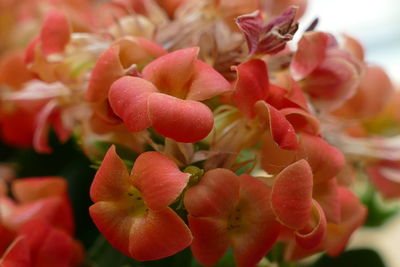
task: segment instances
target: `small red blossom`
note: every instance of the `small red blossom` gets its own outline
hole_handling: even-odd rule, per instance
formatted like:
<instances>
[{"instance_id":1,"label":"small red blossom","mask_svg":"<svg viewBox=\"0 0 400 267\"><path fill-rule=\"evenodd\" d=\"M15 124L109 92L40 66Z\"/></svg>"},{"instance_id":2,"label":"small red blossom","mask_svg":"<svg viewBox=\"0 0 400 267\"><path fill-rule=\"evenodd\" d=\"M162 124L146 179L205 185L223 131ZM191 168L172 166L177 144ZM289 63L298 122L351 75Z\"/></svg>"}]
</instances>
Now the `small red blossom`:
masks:
<instances>
[{"instance_id":1,"label":"small red blossom","mask_svg":"<svg viewBox=\"0 0 400 267\"><path fill-rule=\"evenodd\" d=\"M180 171L174 162L165 156L157 152L145 152L136 159L130 176L122 160L115 153L115 147L111 147L107 153L100 168L97 173L90 190L90 195L94 203L90 208L90 215L100 231L112 245L123 253L138 260L153 260L163 258L174 254L188 246L193 239L189 229L174 211L168 206L177 199L186 185L190 175Z\"/></svg>"}]
</instances>

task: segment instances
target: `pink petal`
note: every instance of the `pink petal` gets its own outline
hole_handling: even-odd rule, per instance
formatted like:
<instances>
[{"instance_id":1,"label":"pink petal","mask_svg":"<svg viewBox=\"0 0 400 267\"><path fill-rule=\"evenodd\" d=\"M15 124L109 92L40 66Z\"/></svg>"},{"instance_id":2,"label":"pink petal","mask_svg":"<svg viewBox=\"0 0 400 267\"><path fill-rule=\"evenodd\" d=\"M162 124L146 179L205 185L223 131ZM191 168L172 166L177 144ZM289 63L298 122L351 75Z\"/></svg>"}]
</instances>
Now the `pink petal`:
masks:
<instances>
[{"instance_id":1,"label":"pink petal","mask_svg":"<svg viewBox=\"0 0 400 267\"><path fill-rule=\"evenodd\" d=\"M299 157L307 160L311 167L314 175L314 183L317 184L321 182L325 181L336 176L340 172L343 167L345 163L345 159L343 153L335 147L326 142L325 140L320 137L303 133L300 138L300 146Z\"/></svg>"},{"instance_id":2,"label":"pink petal","mask_svg":"<svg viewBox=\"0 0 400 267\"><path fill-rule=\"evenodd\" d=\"M235 90L233 94L233 99L238 107L244 115L251 119L256 115L254 108L255 103L260 100L265 100L268 96L269 83L267 67L263 60L256 59L240 64L236 69L237 75L237 79L235 85Z\"/></svg>"},{"instance_id":3,"label":"pink petal","mask_svg":"<svg viewBox=\"0 0 400 267\"><path fill-rule=\"evenodd\" d=\"M214 118L212 112L207 106L200 102L180 99L164 94L158 93L154 93L149 96L148 105L148 110L151 124L155 131L162 135L173 139L179 142L192 143L200 141L208 135L212 129L214 122Z\"/></svg>"},{"instance_id":4,"label":"pink petal","mask_svg":"<svg viewBox=\"0 0 400 267\"><path fill-rule=\"evenodd\" d=\"M134 221L134 222L129 232L129 250L131 257L140 260L154 260L159 259L173 255L187 247L191 244L193 238L189 229L179 216L174 211L169 208L160 211L150 211L147 215Z\"/></svg>"},{"instance_id":5,"label":"pink petal","mask_svg":"<svg viewBox=\"0 0 400 267\"><path fill-rule=\"evenodd\" d=\"M20 237L16 238L6 251L0 260L0 265L3 267L23 267L32 266L31 258L30 256L29 245L24 237Z\"/></svg>"},{"instance_id":6,"label":"pink petal","mask_svg":"<svg viewBox=\"0 0 400 267\"><path fill-rule=\"evenodd\" d=\"M19 203L33 202L40 199L52 196L64 196L67 192L67 184L66 180L61 177L32 177L22 179L14 180L12 184L12 190L13 196L17 199Z\"/></svg>"},{"instance_id":7,"label":"pink petal","mask_svg":"<svg viewBox=\"0 0 400 267\"><path fill-rule=\"evenodd\" d=\"M207 217L196 217L189 215L188 217L190 229L192 233L194 238L191 247L193 254L197 261L206 266L212 266L223 256L229 245L230 240L227 231L227 224L225 220Z\"/></svg>"},{"instance_id":8,"label":"pink petal","mask_svg":"<svg viewBox=\"0 0 400 267\"><path fill-rule=\"evenodd\" d=\"M327 223L324 212L320 206L317 201L313 200L312 219L316 221L309 226L304 229L295 232L295 236L297 244L306 249L311 249L315 248L321 244L325 237L327 225Z\"/></svg>"},{"instance_id":9,"label":"pink petal","mask_svg":"<svg viewBox=\"0 0 400 267\"><path fill-rule=\"evenodd\" d=\"M254 12L249 14L242 15L237 18L236 19L236 23L241 31L242 31L245 37L250 55L254 54L257 49L259 43L259 39L264 29L264 25L261 14L258 10Z\"/></svg>"},{"instance_id":10,"label":"pink petal","mask_svg":"<svg viewBox=\"0 0 400 267\"><path fill-rule=\"evenodd\" d=\"M33 145L36 151L42 153L51 153L52 149L49 147L48 140L48 136L50 129L50 125L53 113L57 110L58 106L58 102L55 100L50 101L42 108L37 116L36 123L36 128L34 134Z\"/></svg>"},{"instance_id":11,"label":"pink petal","mask_svg":"<svg viewBox=\"0 0 400 267\"><path fill-rule=\"evenodd\" d=\"M255 106L257 110L257 114L261 120L265 123L269 123L269 127L274 140L281 148L289 150L294 150L298 148L298 143L296 133L293 127L290 123L281 112L276 109L267 103L263 101L258 101Z\"/></svg>"},{"instance_id":12,"label":"pink petal","mask_svg":"<svg viewBox=\"0 0 400 267\"><path fill-rule=\"evenodd\" d=\"M273 246L278 238L280 230L280 225L277 221L275 215L272 210L270 200L271 189L262 182L246 174L239 177L240 183L240 201L237 208L240 208L243 223L238 230L230 233L231 237L235 260L238 266L255 266Z\"/></svg>"},{"instance_id":13,"label":"pink petal","mask_svg":"<svg viewBox=\"0 0 400 267\"><path fill-rule=\"evenodd\" d=\"M118 45L114 45L107 49L99 56L91 74L87 91L85 97L86 101L95 102L102 101L108 97L108 93L113 82L124 75L124 70L119 57L120 49Z\"/></svg>"},{"instance_id":14,"label":"pink petal","mask_svg":"<svg viewBox=\"0 0 400 267\"><path fill-rule=\"evenodd\" d=\"M151 122L148 113L148 99L151 93L157 92L157 89L149 82L143 79L135 77L130 77L126 76L126 77L121 78L112 84L109 94L109 98L110 104L114 112L122 119L129 130L133 132L141 131L150 126Z\"/></svg>"},{"instance_id":15,"label":"pink petal","mask_svg":"<svg viewBox=\"0 0 400 267\"><path fill-rule=\"evenodd\" d=\"M188 189L184 198L184 204L190 215L197 217L203 216L210 217L223 217L228 215L232 210L239 200L239 181L237 176L233 172L226 169L213 169L213 170L206 172L198 184Z\"/></svg>"},{"instance_id":16,"label":"pink petal","mask_svg":"<svg viewBox=\"0 0 400 267\"><path fill-rule=\"evenodd\" d=\"M186 97L187 100L203 101L211 98L215 96L220 95L227 92L231 90L231 86L229 82L220 74L214 69L210 66L200 60L196 60L195 62L191 85L188 93Z\"/></svg>"},{"instance_id":17,"label":"pink petal","mask_svg":"<svg viewBox=\"0 0 400 267\"><path fill-rule=\"evenodd\" d=\"M333 178L318 184L314 184L313 191L313 197L319 204L323 210L325 214L327 221L332 223L339 224L341 220L340 209L340 205L338 187L336 178Z\"/></svg>"},{"instance_id":18,"label":"pink petal","mask_svg":"<svg viewBox=\"0 0 400 267\"><path fill-rule=\"evenodd\" d=\"M310 219L312 206L312 196L313 178L311 169L306 160L300 160L286 167L281 173L276 176L271 195L272 206L274 211L281 223L290 228L297 230L304 228Z\"/></svg>"},{"instance_id":19,"label":"pink petal","mask_svg":"<svg viewBox=\"0 0 400 267\"><path fill-rule=\"evenodd\" d=\"M296 130L296 132L300 132L300 131L308 133L315 135L319 135L320 133L320 124L318 119L313 115L301 109L297 108L285 108L280 110L280 111L286 118Z\"/></svg>"},{"instance_id":20,"label":"pink petal","mask_svg":"<svg viewBox=\"0 0 400 267\"><path fill-rule=\"evenodd\" d=\"M107 152L103 160L101 165L96 174L91 186L90 191L90 196L93 202L113 200L117 200L124 196L131 186L128 171L124 163L116 153L115 146L111 146Z\"/></svg>"},{"instance_id":21,"label":"pink petal","mask_svg":"<svg viewBox=\"0 0 400 267\"><path fill-rule=\"evenodd\" d=\"M153 210L159 210L164 209L175 200L176 200L186 186L189 180L190 174L181 172L174 161L158 152L144 152L136 160L132 169L131 175L134 186L141 192L144 201L149 208Z\"/></svg>"},{"instance_id":22,"label":"pink petal","mask_svg":"<svg viewBox=\"0 0 400 267\"><path fill-rule=\"evenodd\" d=\"M44 21L41 29L40 36L41 47L43 55L47 58L52 55L56 54L60 54L63 52L66 45L69 41L71 32L71 27L67 18L64 14L56 10L51 10L47 15Z\"/></svg>"},{"instance_id":23,"label":"pink petal","mask_svg":"<svg viewBox=\"0 0 400 267\"><path fill-rule=\"evenodd\" d=\"M192 48L188 48L175 51L160 57L148 64L143 70L143 78L153 83L161 92L181 98L185 98L188 92L186 85L192 77L195 67L195 63L199 49L197 46Z\"/></svg>"},{"instance_id":24,"label":"pink petal","mask_svg":"<svg viewBox=\"0 0 400 267\"><path fill-rule=\"evenodd\" d=\"M386 199L395 199L399 198L400 194L400 164L388 161L381 161L383 162L378 162L374 164L368 164L366 168L367 173L373 184Z\"/></svg>"},{"instance_id":25,"label":"pink petal","mask_svg":"<svg viewBox=\"0 0 400 267\"><path fill-rule=\"evenodd\" d=\"M333 37L328 34L321 32L306 32L302 37L298 44L298 48L294 56L290 66L291 71L296 80L302 79L308 75L312 72L322 63L325 58L326 54L326 50L328 47L330 42Z\"/></svg>"}]
</instances>

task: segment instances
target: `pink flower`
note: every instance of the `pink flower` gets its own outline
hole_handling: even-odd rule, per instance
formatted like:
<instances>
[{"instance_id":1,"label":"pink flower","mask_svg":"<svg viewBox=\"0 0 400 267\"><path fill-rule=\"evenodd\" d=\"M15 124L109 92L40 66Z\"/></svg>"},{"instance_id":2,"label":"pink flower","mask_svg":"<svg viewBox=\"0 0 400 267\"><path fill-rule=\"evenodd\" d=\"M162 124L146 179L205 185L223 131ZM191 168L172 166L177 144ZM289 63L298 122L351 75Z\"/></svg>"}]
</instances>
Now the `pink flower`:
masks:
<instances>
[{"instance_id":1,"label":"pink flower","mask_svg":"<svg viewBox=\"0 0 400 267\"><path fill-rule=\"evenodd\" d=\"M160 134L180 142L196 142L206 137L213 127L213 116L211 110L204 104L200 102L221 94L230 90L230 85L220 74L211 67L196 58L199 48L188 48L173 52L158 58L145 67L142 74L143 78L133 77L124 77L116 81L111 87L109 98L112 109L124 122L128 129L133 132L141 131L151 126Z\"/></svg>"},{"instance_id":2,"label":"pink flower","mask_svg":"<svg viewBox=\"0 0 400 267\"><path fill-rule=\"evenodd\" d=\"M174 211L168 206L176 200L188 182L189 174L181 172L173 161L158 152L145 152L136 159L130 176L122 160L115 153L115 147L111 147L104 158L103 162L94 179L90 192L91 198L95 203L90 208L90 215L100 231L112 245L123 253L138 260L153 260L163 258L174 254L188 246L193 239L189 229Z\"/></svg>"}]
</instances>

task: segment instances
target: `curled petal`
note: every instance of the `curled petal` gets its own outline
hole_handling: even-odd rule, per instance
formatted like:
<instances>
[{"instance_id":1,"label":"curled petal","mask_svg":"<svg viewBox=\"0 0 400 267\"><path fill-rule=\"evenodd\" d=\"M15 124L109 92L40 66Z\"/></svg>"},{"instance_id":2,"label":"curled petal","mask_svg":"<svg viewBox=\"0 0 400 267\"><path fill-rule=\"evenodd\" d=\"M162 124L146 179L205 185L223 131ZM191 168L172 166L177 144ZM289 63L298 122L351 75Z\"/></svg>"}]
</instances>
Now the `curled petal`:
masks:
<instances>
[{"instance_id":1,"label":"curled petal","mask_svg":"<svg viewBox=\"0 0 400 267\"><path fill-rule=\"evenodd\" d=\"M307 160L311 167L314 175L314 183L316 184L334 177L340 172L345 163L345 159L343 153L335 147L326 142L324 139L318 136L310 135L305 133L300 136L300 144L299 157Z\"/></svg>"},{"instance_id":2,"label":"curled petal","mask_svg":"<svg viewBox=\"0 0 400 267\"><path fill-rule=\"evenodd\" d=\"M104 158L100 167L97 172L90 189L90 196L93 202L112 200L117 200L121 198L121 196L125 195L126 191L129 190L130 183L128 171L122 160L120 158L116 153L115 146L111 146L107 152Z\"/></svg>"},{"instance_id":3,"label":"curled petal","mask_svg":"<svg viewBox=\"0 0 400 267\"><path fill-rule=\"evenodd\" d=\"M239 181L236 175L231 171L224 169L216 169L209 171L203 176L198 184L188 189L184 198L184 203L186 208L190 214L196 217L206 217L219 216L224 217L230 212L237 203L239 199Z\"/></svg>"},{"instance_id":4,"label":"curled petal","mask_svg":"<svg viewBox=\"0 0 400 267\"><path fill-rule=\"evenodd\" d=\"M133 184L141 193L146 204L150 209L155 210L165 209L169 205L178 197L186 186L189 180L190 174L181 172L173 160L158 152L145 152L138 157L135 162L131 173Z\"/></svg>"},{"instance_id":5,"label":"curled petal","mask_svg":"<svg viewBox=\"0 0 400 267\"><path fill-rule=\"evenodd\" d=\"M15 180L12 184L12 188L13 196L21 203L33 202L42 198L53 196L64 196L67 192L67 184L66 180L61 177L30 177L32 178L27 178Z\"/></svg>"},{"instance_id":6,"label":"curled petal","mask_svg":"<svg viewBox=\"0 0 400 267\"><path fill-rule=\"evenodd\" d=\"M312 206L312 197L313 177L311 169L306 160L300 160L285 168L282 172L276 176L272 191L271 200L273 209L279 220L286 226L292 229L299 230L303 229L310 219Z\"/></svg>"},{"instance_id":7,"label":"curled petal","mask_svg":"<svg viewBox=\"0 0 400 267\"><path fill-rule=\"evenodd\" d=\"M339 224L341 220L340 207L339 195L337 181L335 177L324 182L318 184L314 184L313 191L313 197L319 204L323 210L325 214L327 221L332 223Z\"/></svg>"},{"instance_id":8,"label":"curled petal","mask_svg":"<svg viewBox=\"0 0 400 267\"><path fill-rule=\"evenodd\" d=\"M311 220L316 220L310 226L303 229L295 232L295 236L297 244L306 249L311 249L315 248L321 244L324 239L326 233L327 223L324 212L320 206L317 201L313 200L312 216Z\"/></svg>"},{"instance_id":9,"label":"curled petal","mask_svg":"<svg viewBox=\"0 0 400 267\"><path fill-rule=\"evenodd\" d=\"M269 83L267 67L263 60L256 59L240 64L236 69L237 75L237 79L235 83L235 90L233 94L233 99L238 107L244 115L251 119L256 115L254 108L255 103L260 100L266 100L268 96Z\"/></svg>"},{"instance_id":10,"label":"curled petal","mask_svg":"<svg viewBox=\"0 0 400 267\"><path fill-rule=\"evenodd\" d=\"M163 93L182 98L186 97L188 88L185 86L192 77L194 71L197 55L199 51L198 47L184 49L178 50L160 57L148 64L143 70L143 78L151 82Z\"/></svg>"},{"instance_id":11,"label":"curled petal","mask_svg":"<svg viewBox=\"0 0 400 267\"><path fill-rule=\"evenodd\" d=\"M214 122L214 118L212 112L207 106L200 102L180 99L164 94L154 93L149 96L148 103L148 111L151 124L156 132L164 136L179 142L192 143L200 141L204 138L211 132Z\"/></svg>"},{"instance_id":12,"label":"curled petal","mask_svg":"<svg viewBox=\"0 0 400 267\"><path fill-rule=\"evenodd\" d=\"M143 79L135 77L130 77L126 76L126 77L121 78L112 84L109 94L109 98L110 104L114 112L122 119L129 130L133 132L141 131L149 127L151 123L148 112L148 99L150 94L157 91L153 84Z\"/></svg>"},{"instance_id":13,"label":"curled petal","mask_svg":"<svg viewBox=\"0 0 400 267\"><path fill-rule=\"evenodd\" d=\"M281 112L270 105L264 101L258 101L255 106L257 110L257 114L261 120L265 123L269 123L269 126L273 139L281 148L289 150L294 150L298 148L298 142L297 138L296 133L293 127L290 123Z\"/></svg>"},{"instance_id":14,"label":"curled petal","mask_svg":"<svg viewBox=\"0 0 400 267\"><path fill-rule=\"evenodd\" d=\"M71 27L67 18L64 14L56 10L51 10L47 15L43 23L40 34L40 39L42 52L45 57L48 58L51 56L59 55L64 51L65 45L69 42L70 38L71 31Z\"/></svg>"},{"instance_id":15,"label":"curled petal","mask_svg":"<svg viewBox=\"0 0 400 267\"><path fill-rule=\"evenodd\" d=\"M195 258L202 264L206 266L213 266L223 255L229 246L229 236L227 232L227 225L226 221L219 219L207 217L197 217L189 215L188 217L190 229L194 237L193 241L191 245L191 249Z\"/></svg>"},{"instance_id":16,"label":"curled petal","mask_svg":"<svg viewBox=\"0 0 400 267\"><path fill-rule=\"evenodd\" d=\"M316 117L309 113L301 109L297 108L285 108L280 110L280 111L293 126L296 130L297 131L301 131L315 135L319 135L320 131L320 125L319 121Z\"/></svg>"}]
</instances>

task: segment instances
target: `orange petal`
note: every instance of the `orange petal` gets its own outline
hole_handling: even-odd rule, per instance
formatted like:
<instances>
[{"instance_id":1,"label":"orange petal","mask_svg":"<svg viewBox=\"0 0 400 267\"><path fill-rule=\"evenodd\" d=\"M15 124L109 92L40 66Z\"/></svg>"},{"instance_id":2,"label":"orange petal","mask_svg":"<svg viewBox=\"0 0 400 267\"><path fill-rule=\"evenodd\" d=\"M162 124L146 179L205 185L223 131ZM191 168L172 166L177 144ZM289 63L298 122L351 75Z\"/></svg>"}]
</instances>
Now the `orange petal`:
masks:
<instances>
[{"instance_id":1,"label":"orange petal","mask_svg":"<svg viewBox=\"0 0 400 267\"><path fill-rule=\"evenodd\" d=\"M175 200L176 200L186 186L189 180L190 174L181 172L174 161L158 152L145 152L138 157L135 162L131 173L133 185L141 192L144 201L149 208L153 210L159 210L164 209Z\"/></svg>"},{"instance_id":2,"label":"orange petal","mask_svg":"<svg viewBox=\"0 0 400 267\"><path fill-rule=\"evenodd\" d=\"M285 108L280 110L280 111L293 126L297 132L301 131L315 135L319 135L320 131L320 124L318 119L313 115L301 109L297 108Z\"/></svg>"},{"instance_id":3,"label":"orange petal","mask_svg":"<svg viewBox=\"0 0 400 267\"><path fill-rule=\"evenodd\" d=\"M299 230L304 228L310 219L312 206L312 196L313 178L311 169L306 160L300 160L295 163L291 164L276 176L272 191L271 200L273 209L279 220L286 226L292 229Z\"/></svg>"},{"instance_id":4,"label":"orange petal","mask_svg":"<svg viewBox=\"0 0 400 267\"><path fill-rule=\"evenodd\" d=\"M109 98L110 104L114 112L122 119L129 130L133 132L141 131L150 126L151 122L148 113L148 99L151 93L157 92L157 89L149 82L143 79L135 77L130 77L126 76L126 77L121 78L112 84L109 94Z\"/></svg>"},{"instance_id":5,"label":"orange petal","mask_svg":"<svg viewBox=\"0 0 400 267\"><path fill-rule=\"evenodd\" d=\"M148 110L151 124L155 131L164 136L179 142L192 143L200 141L204 138L211 132L214 122L214 118L212 112L207 106L200 102L180 99L164 94L158 93L154 93L149 96L148 103Z\"/></svg>"}]
</instances>

